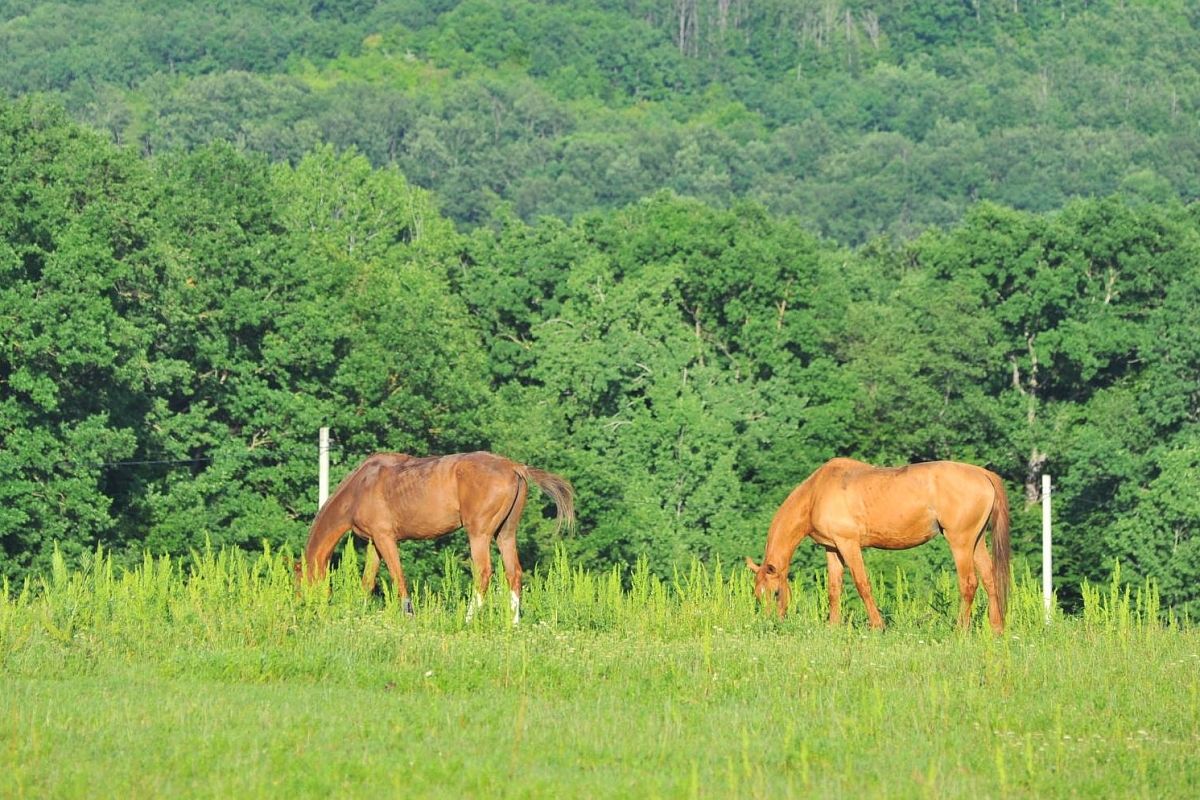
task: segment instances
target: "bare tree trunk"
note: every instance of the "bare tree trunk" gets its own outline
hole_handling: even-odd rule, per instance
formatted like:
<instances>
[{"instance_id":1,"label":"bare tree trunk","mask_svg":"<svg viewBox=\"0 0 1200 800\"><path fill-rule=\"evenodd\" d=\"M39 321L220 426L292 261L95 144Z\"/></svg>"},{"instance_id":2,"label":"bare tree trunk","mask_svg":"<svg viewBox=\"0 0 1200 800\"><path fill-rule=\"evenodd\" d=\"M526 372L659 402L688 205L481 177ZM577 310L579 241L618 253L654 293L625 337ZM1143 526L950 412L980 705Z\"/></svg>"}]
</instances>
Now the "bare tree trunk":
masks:
<instances>
[{"instance_id":1,"label":"bare tree trunk","mask_svg":"<svg viewBox=\"0 0 1200 800\"><path fill-rule=\"evenodd\" d=\"M1027 408L1027 426L1031 432L1037 423L1037 414L1039 385L1038 362L1034 346L1036 335L1026 332L1026 339L1030 360L1030 368L1027 380L1023 383L1015 356L1011 359L1013 384L1019 393L1026 398ZM1048 455L1041 451L1035 443L1031 448L1027 461L1024 485L1026 504L1031 505L1037 504L1041 498L1041 484L1040 479Z\"/></svg>"},{"instance_id":2,"label":"bare tree trunk","mask_svg":"<svg viewBox=\"0 0 1200 800\"><path fill-rule=\"evenodd\" d=\"M862 24L865 32L872 46L875 50L879 50L880 46L881 34L879 19L875 12L869 10L864 13Z\"/></svg>"},{"instance_id":3,"label":"bare tree trunk","mask_svg":"<svg viewBox=\"0 0 1200 800\"><path fill-rule=\"evenodd\" d=\"M697 0L675 0L675 8L677 19L677 33L676 40L680 53L684 55L695 55L697 44Z\"/></svg>"},{"instance_id":4,"label":"bare tree trunk","mask_svg":"<svg viewBox=\"0 0 1200 800\"><path fill-rule=\"evenodd\" d=\"M722 36L726 33L729 20L729 11L732 0L717 0L717 24Z\"/></svg>"}]
</instances>

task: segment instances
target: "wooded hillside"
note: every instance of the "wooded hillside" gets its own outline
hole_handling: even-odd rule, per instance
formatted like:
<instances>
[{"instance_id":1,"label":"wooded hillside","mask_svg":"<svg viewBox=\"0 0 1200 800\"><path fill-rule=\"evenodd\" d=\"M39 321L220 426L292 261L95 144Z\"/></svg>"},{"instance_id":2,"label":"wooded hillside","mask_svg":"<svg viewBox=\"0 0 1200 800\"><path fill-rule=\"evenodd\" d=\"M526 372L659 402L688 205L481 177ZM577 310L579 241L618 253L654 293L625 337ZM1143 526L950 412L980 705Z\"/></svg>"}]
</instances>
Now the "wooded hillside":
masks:
<instances>
[{"instance_id":1,"label":"wooded hillside","mask_svg":"<svg viewBox=\"0 0 1200 800\"><path fill-rule=\"evenodd\" d=\"M647 556L661 573L694 554L728 564L761 550L768 519L792 487L828 457L847 454L885 465L948 457L989 466L1004 476L1013 499L1017 553L1037 551L1039 476L1054 475L1060 593L1071 603L1083 577L1105 580L1117 558L1127 579L1157 578L1166 603L1200 613L1200 245L1197 12L1186 3L992 2L563 2L113 3L0 2L0 84L11 96L0 107L0 572L13 579L45 566L55 540L75 558L101 544L128 558L213 545L300 544L314 512L316 428L334 429L334 480L376 449L428 454L488 448L570 477L579 490L580 532L565 543L577 563L600 566ZM531 567L553 546L553 526L534 499L522 530L522 556ZM948 564L940 545L889 557L917 572ZM405 550L415 576L431 574L439 544ZM817 548L801 547L801 568L824 563Z\"/></svg>"},{"instance_id":2,"label":"wooded hillside","mask_svg":"<svg viewBox=\"0 0 1200 800\"><path fill-rule=\"evenodd\" d=\"M618 208L665 187L721 208L747 198L849 245L886 232L906 239L930 225L954 223L975 201L990 200L1031 212L1053 210L1074 197L1122 193L1154 202L1200 196L1198 132L1200 9L1181 0L562 0L398 0L330 2L148 3L125 0L52 3L0 2L0 93L51 92L81 119L145 154L193 148L219 138L294 164L319 143L358 148L375 166L396 165L416 185L435 191L451 220L481 225L503 204L525 220Z\"/></svg>"}]
</instances>

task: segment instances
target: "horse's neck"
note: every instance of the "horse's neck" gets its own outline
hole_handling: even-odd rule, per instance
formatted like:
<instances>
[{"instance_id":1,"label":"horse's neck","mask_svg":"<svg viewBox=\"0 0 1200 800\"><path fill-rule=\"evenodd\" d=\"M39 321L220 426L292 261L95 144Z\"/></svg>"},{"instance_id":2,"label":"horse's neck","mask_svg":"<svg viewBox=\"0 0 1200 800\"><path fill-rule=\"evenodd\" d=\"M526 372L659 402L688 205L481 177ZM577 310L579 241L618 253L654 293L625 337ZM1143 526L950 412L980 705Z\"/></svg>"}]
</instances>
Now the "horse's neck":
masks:
<instances>
[{"instance_id":1,"label":"horse's neck","mask_svg":"<svg viewBox=\"0 0 1200 800\"><path fill-rule=\"evenodd\" d=\"M774 518L769 529L765 560L786 572L794 552L800 543L812 530L811 518L812 496L810 481L806 481L791 494L781 506Z\"/></svg>"},{"instance_id":2,"label":"horse's neck","mask_svg":"<svg viewBox=\"0 0 1200 800\"><path fill-rule=\"evenodd\" d=\"M344 512L342 502L335 502L336 498L331 498L318 513L311 527L305 550L305 559L312 577L321 577L339 540L350 526L350 520Z\"/></svg>"}]
</instances>

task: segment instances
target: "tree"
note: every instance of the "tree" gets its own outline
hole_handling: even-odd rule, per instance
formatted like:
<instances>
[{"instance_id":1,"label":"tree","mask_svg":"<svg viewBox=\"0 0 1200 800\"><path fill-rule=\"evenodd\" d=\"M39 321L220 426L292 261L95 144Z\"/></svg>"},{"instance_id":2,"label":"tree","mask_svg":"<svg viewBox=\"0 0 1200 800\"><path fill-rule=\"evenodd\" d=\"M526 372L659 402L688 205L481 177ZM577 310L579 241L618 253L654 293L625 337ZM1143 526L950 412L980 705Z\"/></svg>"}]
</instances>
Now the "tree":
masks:
<instances>
[{"instance_id":1,"label":"tree","mask_svg":"<svg viewBox=\"0 0 1200 800\"><path fill-rule=\"evenodd\" d=\"M174 371L175 365L154 359L155 307L168 280L158 268L159 241L146 199L151 193L151 175L136 158L69 123L61 111L30 101L12 105L0 102L0 342L0 382L4 387L0 409L0 437L4 442L0 481L4 509L0 514L0 570L10 576L47 562L52 542L59 541L67 553L77 553L107 539L118 526L122 505L135 495L138 487L103 463L136 455L147 406L145 392Z\"/></svg>"},{"instance_id":2,"label":"tree","mask_svg":"<svg viewBox=\"0 0 1200 800\"><path fill-rule=\"evenodd\" d=\"M1126 578L1135 582L1151 577L1160 588L1165 605L1194 616L1200 609L1200 584L1196 581L1200 572L1200 502L1194 489L1200 477L1200 438L1192 427L1169 445L1158 449L1152 460L1153 478L1135 489L1136 501L1132 511L1115 520L1106 536L1109 556L1120 560L1123 573L1127 569L1132 573Z\"/></svg>"}]
</instances>

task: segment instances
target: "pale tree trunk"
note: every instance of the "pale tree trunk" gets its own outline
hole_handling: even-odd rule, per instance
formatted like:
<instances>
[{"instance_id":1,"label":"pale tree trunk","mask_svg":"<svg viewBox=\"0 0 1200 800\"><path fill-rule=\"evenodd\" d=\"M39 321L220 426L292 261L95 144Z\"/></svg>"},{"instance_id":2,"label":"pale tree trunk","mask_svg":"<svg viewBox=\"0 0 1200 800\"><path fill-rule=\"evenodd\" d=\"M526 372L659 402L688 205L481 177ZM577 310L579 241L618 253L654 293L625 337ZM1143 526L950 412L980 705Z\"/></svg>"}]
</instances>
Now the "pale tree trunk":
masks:
<instances>
[{"instance_id":1,"label":"pale tree trunk","mask_svg":"<svg viewBox=\"0 0 1200 800\"><path fill-rule=\"evenodd\" d=\"M695 55L697 44L697 33L698 21L697 0L674 0L677 21L676 40L680 53L686 55Z\"/></svg>"},{"instance_id":2,"label":"pale tree trunk","mask_svg":"<svg viewBox=\"0 0 1200 800\"><path fill-rule=\"evenodd\" d=\"M874 50L878 50L880 46L881 32L878 16L873 11L867 10L863 17L863 27Z\"/></svg>"},{"instance_id":3,"label":"pale tree trunk","mask_svg":"<svg viewBox=\"0 0 1200 800\"><path fill-rule=\"evenodd\" d=\"M717 24L722 36L726 33L729 20L729 11L732 0L717 0Z\"/></svg>"},{"instance_id":4,"label":"pale tree trunk","mask_svg":"<svg viewBox=\"0 0 1200 800\"><path fill-rule=\"evenodd\" d=\"M1011 357L1013 387L1026 399L1027 409L1026 414L1028 430L1033 431L1036 425L1039 400L1039 364L1034 346L1036 335L1026 331L1026 340L1030 361L1029 374L1023 382L1016 356ZM1048 455L1040 450L1035 442L1031 447L1027 461L1024 485L1026 504L1031 505L1039 503L1041 498L1041 475Z\"/></svg>"}]
</instances>

